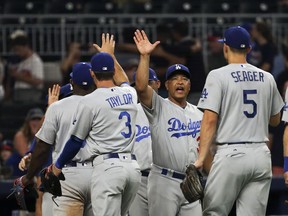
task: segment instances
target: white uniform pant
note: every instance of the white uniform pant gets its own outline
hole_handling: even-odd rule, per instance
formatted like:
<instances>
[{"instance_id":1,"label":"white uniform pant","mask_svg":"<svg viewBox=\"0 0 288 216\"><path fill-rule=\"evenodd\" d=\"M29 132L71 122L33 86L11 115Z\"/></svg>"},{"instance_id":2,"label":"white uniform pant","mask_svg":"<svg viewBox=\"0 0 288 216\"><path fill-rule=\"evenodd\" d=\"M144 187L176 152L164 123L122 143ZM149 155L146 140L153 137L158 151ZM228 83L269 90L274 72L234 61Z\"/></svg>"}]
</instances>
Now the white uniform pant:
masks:
<instances>
[{"instance_id":1,"label":"white uniform pant","mask_svg":"<svg viewBox=\"0 0 288 216\"><path fill-rule=\"evenodd\" d=\"M167 175L163 175L158 167L152 166L148 179L148 196L149 216L202 216L202 208L199 200L192 203L189 203L185 198L180 188L180 183L184 180L175 178L170 175L173 173L167 173Z\"/></svg>"},{"instance_id":2,"label":"white uniform pant","mask_svg":"<svg viewBox=\"0 0 288 216\"><path fill-rule=\"evenodd\" d=\"M92 176L91 185L91 194L93 210L94 216L122 216L126 215L134 199L139 187L141 179L141 174L139 166L136 160L131 159L131 154L121 153L119 158L114 158L104 159L103 155L98 156L94 159L93 164L94 167Z\"/></svg>"},{"instance_id":3,"label":"white uniform pant","mask_svg":"<svg viewBox=\"0 0 288 216\"><path fill-rule=\"evenodd\" d=\"M129 216L147 216L149 215L148 206L148 199L147 190L148 176L144 176L142 175L141 179L141 183L135 198L129 210Z\"/></svg>"},{"instance_id":4,"label":"white uniform pant","mask_svg":"<svg viewBox=\"0 0 288 216\"><path fill-rule=\"evenodd\" d=\"M53 216L53 206L54 204L52 198L53 195L47 192L45 192L43 193L42 202L42 216Z\"/></svg>"},{"instance_id":5,"label":"white uniform pant","mask_svg":"<svg viewBox=\"0 0 288 216\"><path fill-rule=\"evenodd\" d=\"M63 168L62 171L65 177L65 181L60 181L62 190L62 196L57 197L55 200L58 206L53 202L53 216L83 216L81 215L89 216L93 216L92 210L91 199L91 178L93 170L92 164L90 161L87 166L80 165L82 164L77 162L77 167L71 167Z\"/></svg>"},{"instance_id":6,"label":"white uniform pant","mask_svg":"<svg viewBox=\"0 0 288 216\"><path fill-rule=\"evenodd\" d=\"M218 146L206 184L204 195L203 215L208 216L224 216L228 215L236 199L236 204L237 216L261 216L265 215L272 176L271 165L271 155L270 151L265 143L258 144L254 143L248 144L239 144Z\"/></svg>"}]
</instances>

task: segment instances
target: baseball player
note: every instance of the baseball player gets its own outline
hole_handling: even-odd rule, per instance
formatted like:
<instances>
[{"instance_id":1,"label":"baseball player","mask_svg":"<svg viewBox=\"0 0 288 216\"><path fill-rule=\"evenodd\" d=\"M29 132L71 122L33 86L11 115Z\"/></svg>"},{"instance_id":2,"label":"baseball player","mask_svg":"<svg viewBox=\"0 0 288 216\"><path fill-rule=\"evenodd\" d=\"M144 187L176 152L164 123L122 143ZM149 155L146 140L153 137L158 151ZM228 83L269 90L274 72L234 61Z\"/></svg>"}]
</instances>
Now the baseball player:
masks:
<instances>
[{"instance_id":1,"label":"baseball player","mask_svg":"<svg viewBox=\"0 0 288 216\"><path fill-rule=\"evenodd\" d=\"M65 163L75 156L81 147L84 140L86 144L85 147L93 159L93 171L91 181L91 194L92 206L94 215L126 215L139 187L141 175L139 166L134 155L130 153L135 140L135 131L136 127L135 123L137 112L137 95L135 89L128 84L128 79L124 71L114 69L114 60L116 68L121 66L115 61L114 50L115 42L112 35L111 38L108 33L106 36L106 42L113 45L113 51L111 55L106 52L101 52L93 56L91 60L91 75L97 88L94 92L84 97L80 102L76 111L70 138L67 142L60 156L52 167L54 174L59 175ZM105 40L105 35L103 35L101 40Z\"/></svg>"},{"instance_id":2,"label":"baseball player","mask_svg":"<svg viewBox=\"0 0 288 216\"><path fill-rule=\"evenodd\" d=\"M135 144L132 152L136 155L137 161L140 167L142 176L141 179L141 183L135 198L129 210L129 216L145 216L149 215L148 209L147 186L148 178L150 171L152 163L151 135L150 129L149 122L140 103L137 104L138 111L136 119L136 133ZM149 68L149 87L150 85L157 94L161 83L160 82L155 72L152 68ZM135 85L136 72L133 77Z\"/></svg>"},{"instance_id":3,"label":"baseball player","mask_svg":"<svg viewBox=\"0 0 288 216\"><path fill-rule=\"evenodd\" d=\"M287 125L288 119L288 88L286 89L285 98L285 105L283 110L282 121L286 122L285 123L285 127L283 136L283 140L284 156L284 176L285 184L288 185L288 129Z\"/></svg>"},{"instance_id":4,"label":"baseball player","mask_svg":"<svg viewBox=\"0 0 288 216\"><path fill-rule=\"evenodd\" d=\"M160 42L158 41L153 44L150 43L144 31L136 30L134 40L140 53L140 62L137 70L136 83L136 89L140 100L146 115L149 121L152 141L152 148L153 164L148 179L148 198L149 216L202 215L202 209L199 200L189 204L184 197L180 188L180 184L185 176L186 166L195 161L198 154L197 150L200 131L200 126L203 113L195 106L187 102L186 99L190 89L190 73L187 67L180 64L172 65L167 69L165 86L168 92L168 98L164 99L155 92L148 84L148 76L149 58L151 53Z\"/></svg>"},{"instance_id":5,"label":"baseball player","mask_svg":"<svg viewBox=\"0 0 288 216\"><path fill-rule=\"evenodd\" d=\"M53 215L53 210L52 212L53 207L52 194L45 192L38 191L38 195L39 195L38 199L36 200L36 204L35 213L36 215L40 213L44 216L49 216ZM53 87L48 89L48 94L46 98L48 107L47 108L53 103L64 98L72 95L73 93L72 85L71 84L67 84L63 86L60 88L60 86L56 84L57 85L53 85ZM36 142L36 138L34 138L31 145L29 150L21 160L18 166L21 171L27 170L30 162L31 160L32 154L35 148ZM45 165L41 166L43 167L48 166L52 161L52 150L50 154L49 153L49 158ZM41 180L40 176L38 176L37 181L37 186L41 185ZM43 124L44 118L44 117L43 117L42 122Z\"/></svg>"},{"instance_id":6,"label":"baseball player","mask_svg":"<svg viewBox=\"0 0 288 216\"><path fill-rule=\"evenodd\" d=\"M91 67L89 63L81 62L74 65L71 75L73 90L73 95L50 105L46 112L44 121L42 126L36 135L38 139L31 161L27 174L23 179L24 184L25 186L25 181L29 181L37 172L43 163L45 163L50 152L51 147L53 146L52 158L54 162L62 150L66 141L68 140L68 133L73 120L73 115L77 106L77 105L83 96L92 92L95 88L90 72ZM61 183L63 196L55 198L55 200L58 205L53 205L53 215L63 215L76 216L83 215L85 209L85 215L92 215L92 212L90 196L90 178L92 171L92 162L82 160L78 155L76 157L66 163L63 172L67 179Z\"/></svg>"},{"instance_id":7,"label":"baseball player","mask_svg":"<svg viewBox=\"0 0 288 216\"><path fill-rule=\"evenodd\" d=\"M219 42L224 42L223 53L229 65L211 71L208 75L201 97L197 106L205 111L201 127L200 142L200 151L199 156L194 165L199 168L202 167L203 162L209 150L211 143L215 140L217 145L217 149L207 181L204 194L203 211L203 215L219 215L223 216L228 215L235 201L236 201L236 207L237 215L242 216L260 216L265 215L272 175L271 164L271 154L266 144L268 141L268 123L272 126L277 126L280 121L280 111L283 106L283 101L280 94L277 89L275 81L271 74L246 62L246 55L251 50L250 35L243 27L235 26L227 29L224 34L224 39Z\"/></svg>"}]
</instances>

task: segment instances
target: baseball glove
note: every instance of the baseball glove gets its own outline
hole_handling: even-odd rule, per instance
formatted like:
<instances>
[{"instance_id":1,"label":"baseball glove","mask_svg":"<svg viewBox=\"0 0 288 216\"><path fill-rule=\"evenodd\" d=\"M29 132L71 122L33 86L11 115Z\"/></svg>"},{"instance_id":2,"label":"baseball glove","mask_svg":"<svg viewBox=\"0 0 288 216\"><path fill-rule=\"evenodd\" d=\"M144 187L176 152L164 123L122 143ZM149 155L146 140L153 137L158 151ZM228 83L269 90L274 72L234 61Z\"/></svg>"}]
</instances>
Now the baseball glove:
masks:
<instances>
[{"instance_id":1,"label":"baseball glove","mask_svg":"<svg viewBox=\"0 0 288 216\"><path fill-rule=\"evenodd\" d=\"M52 171L52 164L51 166L44 168L40 173L41 181L42 183L40 187L42 191L51 193L52 195L57 196L62 196L62 192L61 187L60 180L65 180L63 173L59 173L61 174L58 176L55 175Z\"/></svg>"},{"instance_id":2,"label":"baseball glove","mask_svg":"<svg viewBox=\"0 0 288 216\"><path fill-rule=\"evenodd\" d=\"M189 203L195 202L196 201L200 199L201 201L202 199L204 194L203 191L203 178L201 174L193 164L191 164L187 167L186 171L186 175L182 183L180 183L180 187L184 196Z\"/></svg>"},{"instance_id":3,"label":"baseball glove","mask_svg":"<svg viewBox=\"0 0 288 216\"><path fill-rule=\"evenodd\" d=\"M29 185L25 186L22 181L23 176L19 178L17 178L14 182L14 186L13 184L12 193L6 198L8 198L13 195L15 195L16 200L19 206L24 210L33 211L34 209L32 208L31 210L31 205L28 204L29 200L38 198L38 193L37 191L34 183L28 184Z\"/></svg>"}]
</instances>

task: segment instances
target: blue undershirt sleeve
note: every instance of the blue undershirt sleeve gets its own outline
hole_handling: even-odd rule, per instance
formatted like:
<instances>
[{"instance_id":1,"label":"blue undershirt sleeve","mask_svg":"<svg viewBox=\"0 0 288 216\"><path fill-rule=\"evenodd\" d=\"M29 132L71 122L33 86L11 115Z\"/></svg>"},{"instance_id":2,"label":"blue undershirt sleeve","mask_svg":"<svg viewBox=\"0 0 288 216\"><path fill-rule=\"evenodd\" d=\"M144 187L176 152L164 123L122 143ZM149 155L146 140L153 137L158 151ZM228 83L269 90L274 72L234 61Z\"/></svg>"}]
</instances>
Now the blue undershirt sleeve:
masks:
<instances>
[{"instance_id":1,"label":"blue undershirt sleeve","mask_svg":"<svg viewBox=\"0 0 288 216\"><path fill-rule=\"evenodd\" d=\"M83 140L82 140L75 136L71 135L70 139L67 141L62 152L61 153L56 162L55 165L58 169L62 169L66 163L74 158L75 156L79 151L82 146Z\"/></svg>"}]
</instances>

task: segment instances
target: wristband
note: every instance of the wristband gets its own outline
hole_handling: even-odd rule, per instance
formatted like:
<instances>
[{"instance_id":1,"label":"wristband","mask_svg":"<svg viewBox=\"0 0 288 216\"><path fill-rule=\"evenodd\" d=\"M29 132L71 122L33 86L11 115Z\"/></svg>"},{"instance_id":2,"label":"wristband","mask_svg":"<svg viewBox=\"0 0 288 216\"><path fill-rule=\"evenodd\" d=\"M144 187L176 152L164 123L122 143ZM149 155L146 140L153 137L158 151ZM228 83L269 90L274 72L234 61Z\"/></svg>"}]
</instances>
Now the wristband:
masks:
<instances>
[{"instance_id":1,"label":"wristband","mask_svg":"<svg viewBox=\"0 0 288 216\"><path fill-rule=\"evenodd\" d=\"M288 171L288 156L284 156L284 173Z\"/></svg>"}]
</instances>

